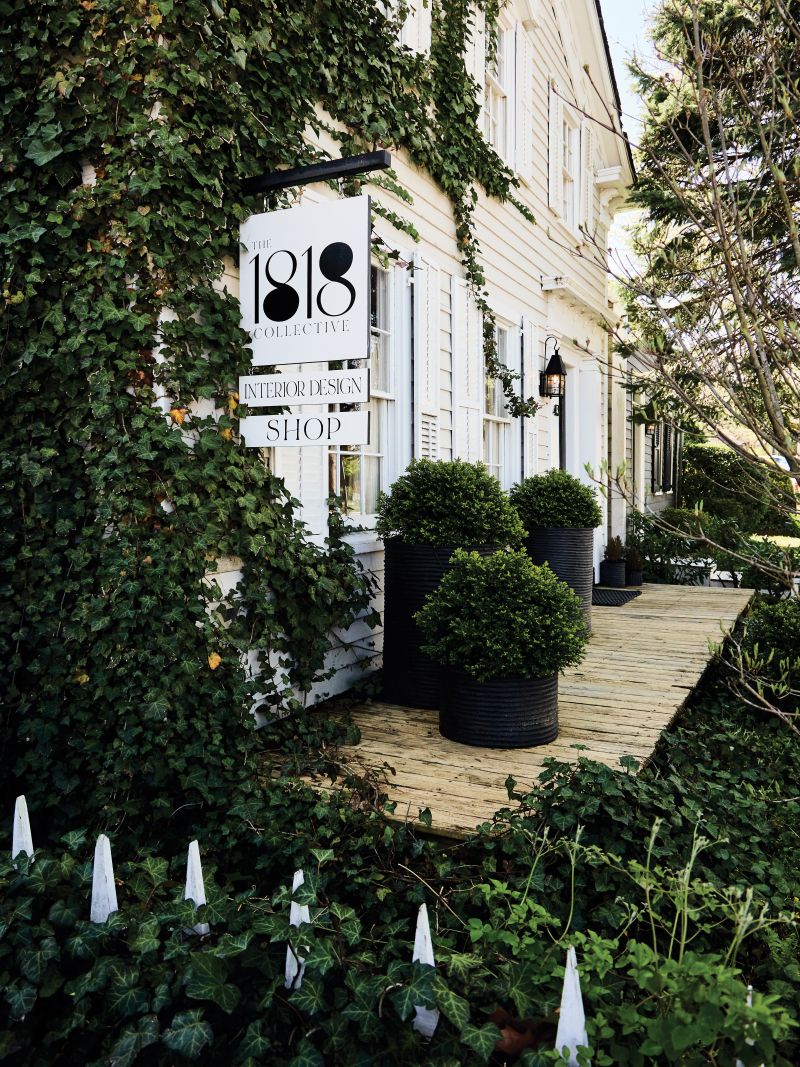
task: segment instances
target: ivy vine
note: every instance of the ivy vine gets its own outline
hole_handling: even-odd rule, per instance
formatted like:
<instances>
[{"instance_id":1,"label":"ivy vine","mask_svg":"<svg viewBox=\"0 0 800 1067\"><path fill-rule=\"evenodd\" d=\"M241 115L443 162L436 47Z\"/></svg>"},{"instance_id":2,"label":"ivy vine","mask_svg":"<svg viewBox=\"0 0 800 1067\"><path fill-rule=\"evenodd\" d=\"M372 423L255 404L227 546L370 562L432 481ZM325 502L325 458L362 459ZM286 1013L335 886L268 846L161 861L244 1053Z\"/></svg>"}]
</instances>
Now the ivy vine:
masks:
<instances>
[{"instance_id":1,"label":"ivy vine","mask_svg":"<svg viewBox=\"0 0 800 1067\"><path fill-rule=\"evenodd\" d=\"M153 829L206 827L252 786L253 702L288 708L326 672L327 633L370 615L370 586L333 518L326 547L308 544L283 482L238 443L236 381L250 361L236 301L218 284L224 258L237 255L238 223L261 206L241 196L241 181L256 172L313 161L304 131L320 122L318 104L330 116L343 152L401 144L450 197L465 270L486 317L486 365L501 378L514 415L534 409L513 394L513 376L497 362L473 216L478 190L507 199L515 180L479 134L476 89L461 60L476 8L465 0L434 2L431 56L418 55L396 43L402 8L390 19L375 0L324 0L304 5L156 0L0 1L1 173L4 213L0 238L2 281L2 494L0 498L0 635L3 746L19 777L5 781L63 825L88 808L107 826L145 818ZM241 560L243 579L231 593L214 582L215 562L227 555ZM379 204L377 208L413 236L408 223ZM491 27L499 0L480 4ZM377 183L402 193L391 172Z\"/></svg>"}]
</instances>

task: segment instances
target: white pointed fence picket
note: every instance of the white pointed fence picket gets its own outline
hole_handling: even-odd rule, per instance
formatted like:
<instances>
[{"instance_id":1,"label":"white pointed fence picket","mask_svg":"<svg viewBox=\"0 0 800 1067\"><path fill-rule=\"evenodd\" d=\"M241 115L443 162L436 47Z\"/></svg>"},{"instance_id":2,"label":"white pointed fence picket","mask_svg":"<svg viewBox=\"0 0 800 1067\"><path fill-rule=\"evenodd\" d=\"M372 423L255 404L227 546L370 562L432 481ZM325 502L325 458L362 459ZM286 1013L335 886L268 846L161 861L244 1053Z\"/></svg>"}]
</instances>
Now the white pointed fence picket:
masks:
<instances>
[{"instance_id":1,"label":"white pointed fence picket","mask_svg":"<svg viewBox=\"0 0 800 1067\"><path fill-rule=\"evenodd\" d=\"M569 1067L578 1067L577 1048L588 1045L585 1016L575 949L570 947L567 954L555 1048L563 1053L567 1050ZM93 923L104 924L110 915L118 910L110 842L106 835L102 834L97 839L94 857L90 918ZM34 861L34 850L29 816L25 796L16 799L13 821L11 857L12 863L22 852ZM191 841L188 849L186 881L184 897L198 907L206 904L206 899L198 841ZM418 911L412 960L435 967L432 938L426 904L422 904ZM305 968L305 960L288 943L285 968L285 988L300 989ZM440 1017L439 1010L417 1005L412 1021L413 1028L426 1039L432 1038ZM295 928L311 923L309 908L292 900L288 925ZM293 875L292 894L304 883L303 870L297 870ZM209 923L197 923L189 932L204 936L210 932ZM747 989L747 1003L752 1005L752 986ZM737 1060L735 1067L741 1067L741 1061Z\"/></svg>"}]
</instances>

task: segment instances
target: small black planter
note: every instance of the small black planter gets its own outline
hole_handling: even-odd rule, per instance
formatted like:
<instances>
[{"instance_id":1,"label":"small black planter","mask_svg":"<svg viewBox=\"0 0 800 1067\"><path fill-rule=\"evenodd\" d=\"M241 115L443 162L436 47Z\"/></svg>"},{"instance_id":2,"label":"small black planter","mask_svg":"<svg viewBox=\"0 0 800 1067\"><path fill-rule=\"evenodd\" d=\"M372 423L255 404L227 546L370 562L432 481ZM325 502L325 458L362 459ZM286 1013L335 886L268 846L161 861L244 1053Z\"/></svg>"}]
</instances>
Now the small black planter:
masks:
<instances>
[{"instance_id":1,"label":"small black planter","mask_svg":"<svg viewBox=\"0 0 800 1067\"><path fill-rule=\"evenodd\" d=\"M440 732L445 738L465 744L494 748L517 748L540 746L551 742L558 736L558 674L538 680L512 676L479 682L463 670L448 670L444 675L439 723Z\"/></svg>"},{"instance_id":2,"label":"small black planter","mask_svg":"<svg viewBox=\"0 0 800 1067\"><path fill-rule=\"evenodd\" d=\"M594 530L590 528L573 528L556 527L532 529L525 543L529 555L535 564L540 565L547 562L558 577L567 583L580 598L587 627L591 633L591 603L592 599Z\"/></svg>"},{"instance_id":3,"label":"small black planter","mask_svg":"<svg viewBox=\"0 0 800 1067\"><path fill-rule=\"evenodd\" d=\"M642 585L643 579L643 573L642 569L629 569L626 565L625 577L626 585L637 587Z\"/></svg>"},{"instance_id":4,"label":"small black planter","mask_svg":"<svg viewBox=\"0 0 800 1067\"><path fill-rule=\"evenodd\" d=\"M420 610L427 595L437 588L444 574L451 569L450 558L458 546L436 547L428 545L407 544L396 538L385 541L383 695L387 701L412 707L434 709L439 707L441 667L421 651L422 635L414 619L415 613ZM497 545L474 547L481 555L489 555L496 551Z\"/></svg>"},{"instance_id":5,"label":"small black planter","mask_svg":"<svg viewBox=\"0 0 800 1067\"><path fill-rule=\"evenodd\" d=\"M599 585L614 588L624 588L626 584L625 560L603 560L600 564L600 578Z\"/></svg>"}]
</instances>

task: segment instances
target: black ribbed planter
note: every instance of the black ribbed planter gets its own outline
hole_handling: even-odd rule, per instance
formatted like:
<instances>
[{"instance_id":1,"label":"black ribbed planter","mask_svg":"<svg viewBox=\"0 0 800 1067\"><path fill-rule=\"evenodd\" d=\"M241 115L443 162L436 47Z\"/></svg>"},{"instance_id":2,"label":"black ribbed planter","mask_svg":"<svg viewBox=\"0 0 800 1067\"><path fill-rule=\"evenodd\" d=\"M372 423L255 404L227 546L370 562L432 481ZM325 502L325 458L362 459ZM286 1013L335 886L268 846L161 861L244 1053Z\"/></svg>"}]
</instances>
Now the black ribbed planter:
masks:
<instances>
[{"instance_id":1,"label":"black ribbed planter","mask_svg":"<svg viewBox=\"0 0 800 1067\"><path fill-rule=\"evenodd\" d=\"M590 528L571 528L555 527L530 530L526 545L528 553L535 564L540 565L547 562L558 577L567 583L580 598L587 627L591 633L591 609L593 578L593 560L594 530Z\"/></svg>"},{"instance_id":2,"label":"black ribbed planter","mask_svg":"<svg viewBox=\"0 0 800 1067\"><path fill-rule=\"evenodd\" d=\"M637 587L642 585L643 579L643 573L642 569L635 569L629 568L626 564L625 578L626 585L630 587Z\"/></svg>"},{"instance_id":3,"label":"black ribbed planter","mask_svg":"<svg viewBox=\"0 0 800 1067\"><path fill-rule=\"evenodd\" d=\"M427 595L437 588L444 574L451 569L450 558L458 546L438 547L405 543L396 539L388 539L385 543L384 613L383 696L387 701L412 707L435 709L439 707L441 668L420 650L423 638L414 618L415 613L421 609ZM474 547L482 555L489 555L496 551L497 545Z\"/></svg>"},{"instance_id":4,"label":"black ribbed planter","mask_svg":"<svg viewBox=\"0 0 800 1067\"><path fill-rule=\"evenodd\" d=\"M624 588L626 584L625 560L603 560L600 564L600 578L599 585L614 588Z\"/></svg>"},{"instance_id":5,"label":"black ribbed planter","mask_svg":"<svg viewBox=\"0 0 800 1067\"><path fill-rule=\"evenodd\" d=\"M464 744L493 748L518 748L539 746L553 741L558 736L558 674L538 680L512 676L480 682L464 671L449 670L444 673L439 721L439 730L444 737Z\"/></svg>"}]
</instances>

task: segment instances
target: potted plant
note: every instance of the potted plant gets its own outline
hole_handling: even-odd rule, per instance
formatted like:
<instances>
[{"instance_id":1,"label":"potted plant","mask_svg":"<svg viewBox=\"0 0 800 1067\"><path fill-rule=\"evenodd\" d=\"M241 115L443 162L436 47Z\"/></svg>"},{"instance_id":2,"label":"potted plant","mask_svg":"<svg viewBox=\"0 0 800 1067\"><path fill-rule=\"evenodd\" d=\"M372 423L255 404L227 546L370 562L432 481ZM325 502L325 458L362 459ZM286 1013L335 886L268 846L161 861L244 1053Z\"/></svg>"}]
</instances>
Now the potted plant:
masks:
<instances>
[{"instance_id":1,"label":"potted plant","mask_svg":"<svg viewBox=\"0 0 800 1067\"><path fill-rule=\"evenodd\" d=\"M643 579L643 557L637 545L627 542L625 549L625 584L628 586L641 586Z\"/></svg>"},{"instance_id":2,"label":"potted plant","mask_svg":"<svg viewBox=\"0 0 800 1067\"><path fill-rule=\"evenodd\" d=\"M624 547L620 537L616 536L609 539L604 552L604 558L600 565L600 585L618 588L624 588L626 583L624 551Z\"/></svg>"},{"instance_id":3,"label":"potted plant","mask_svg":"<svg viewBox=\"0 0 800 1067\"><path fill-rule=\"evenodd\" d=\"M499 551L488 556L456 550L451 567L417 615L417 622L424 637L423 649L447 670L441 694L439 729L444 737L467 744L504 748L537 746L551 742L558 734L558 673L582 658L588 636L579 597L546 566L536 566L524 550Z\"/></svg>"},{"instance_id":4,"label":"potted plant","mask_svg":"<svg viewBox=\"0 0 800 1067\"><path fill-rule=\"evenodd\" d=\"M510 498L520 517L528 535L526 547L535 564L548 563L557 576L567 583L580 596L587 627L591 632L591 608L593 573L594 528L600 525L602 516L594 490L563 470L555 469L544 474L528 478L512 488Z\"/></svg>"},{"instance_id":5,"label":"potted plant","mask_svg":"<svg viewBox=\"0 0 800 1067\"><path fill-rule=\"evenodd\" d=\"M437 587L455 549L462 546L487 554L504 545L520 546L524 537L523 526L500 485L483 464L458 460L448 461L414 460L386 494L379 495L377 531L385 541L384 624L383 672L385 697L397 703L424 708L438 708L440 669L421 649L421 635L414 622L414 615L422 606L426 596Z\"/></svg>"}]
</instances>

